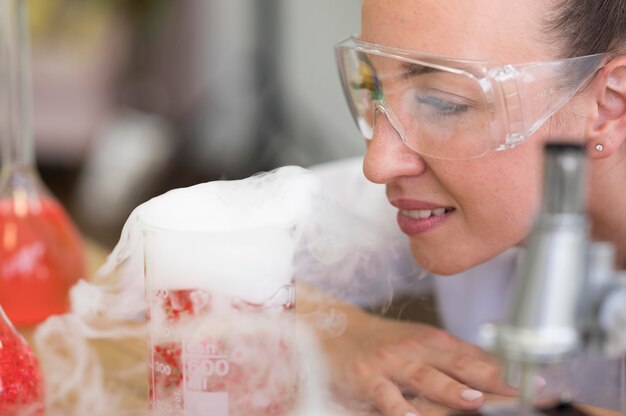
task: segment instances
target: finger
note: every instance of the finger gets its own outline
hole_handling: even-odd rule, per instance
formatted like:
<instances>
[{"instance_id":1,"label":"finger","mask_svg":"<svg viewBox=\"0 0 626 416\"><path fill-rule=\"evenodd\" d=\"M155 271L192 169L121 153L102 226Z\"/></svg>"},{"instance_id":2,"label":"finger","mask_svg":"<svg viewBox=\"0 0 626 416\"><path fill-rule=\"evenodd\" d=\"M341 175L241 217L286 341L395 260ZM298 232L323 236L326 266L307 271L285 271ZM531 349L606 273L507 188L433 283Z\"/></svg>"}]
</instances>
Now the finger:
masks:
<instances>
[{"instance_id":1,"label":"finger","mask_svg":"<svg viewBox=\"0 0 626 416\"><path fill-rule=\"evenodd\" d=\"M490 353L475 345L466 342L440 329L432 328L427 334L417 341L418 346L430 347L429 349L434 348L441 351L447 351L453 353L462 353L482 360L488 362L492 362L496 363L498 360Z\"/></svg>"},{"instance_id":2,"label":"finger","mask_svg":"<svg viewBox=\"0 0 626 416\"><path fill-rule=\"evenodd\" d=\"M482 392L472 389L435 368L430 365L423 363L415 362L405 366L403 371L396 375L395 380L400 384L406 387L420 396L453 409L464 410L470 410L475 409L481 406L484 400L484 396Z\"/></svg>"},{"instance_id":3,"label":"finger","mask_svg":"<svg viewBox=\"0 0 626 416\"><path fill-rule=\"evenodd\" d=\"M502 372L502 366L495 362L487 362L468 354L463 354L453 353L446 351L436 351L428 356L428 363L440 371L461 382L475 389L488 393L493 393L501 395L512 396L517 395L517 389L507 384L504 380Z\"/></svg>"},{"instance_id":4,"label":"finger","mask_svg":"<svg viewBox=\"0 0 626 416\"><path fill-rule=\"evenodd\" d=\"M450 407L445 407L439 404L433 403L432 401L422 398L418 399L409 400L409 403L415 407L421 414L431 416L449 416L456 411L451 411Z\"/></svg>"},{"instance_id":5,"label":"finger","mask_svg":"<svg viewBox=\"0 0 626 416\"><path fill-rule=\"evenodd\" d=\"M417 410L407 402L398 387L388 379L383 377L378 377L370 382L368 391L370 400L375 407L385 416L422 416Z\"/></svg>"}]
</instances>

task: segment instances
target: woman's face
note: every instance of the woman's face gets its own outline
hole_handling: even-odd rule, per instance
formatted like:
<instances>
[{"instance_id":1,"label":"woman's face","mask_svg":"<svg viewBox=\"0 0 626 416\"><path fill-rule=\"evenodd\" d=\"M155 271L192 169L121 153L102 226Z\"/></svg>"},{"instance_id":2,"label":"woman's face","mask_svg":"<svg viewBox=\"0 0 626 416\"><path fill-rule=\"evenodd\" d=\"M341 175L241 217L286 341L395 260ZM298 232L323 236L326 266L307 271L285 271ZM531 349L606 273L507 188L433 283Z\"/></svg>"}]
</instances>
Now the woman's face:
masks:
<instances>
[{"instance_id":1,"label":"woman's face","mask_svg":"<svg viewBox=\"0 0 626 416\"><path fill-rule=\"evenodd\" d=\"M551 136L557 137L557 123L547 122L523 144L515 148L499 152L493 151L480 158L468 160L441 160L420 156L406 147L383 114L376 119L374 137L368 144L364 165L365 175L373 182L386 184L388 200L399 209L398 221L401 228L409 237L414 256L421 265L437 274L453 274L488 260L504 250L521 242L529 231L535 213L539 206L543 164L542 150L552 123ZM363 0L361 39L369 42L457 58L480 59L503 64L550 60L555 58L556 52L542 41L544 2L538 0L519 2L488 0L463 1L459 0ZM570 133L583 132L583 125L569 124ZM426 218L415 218L429 214L427 210L436 211Z\"/></svg>"}]
</instances>

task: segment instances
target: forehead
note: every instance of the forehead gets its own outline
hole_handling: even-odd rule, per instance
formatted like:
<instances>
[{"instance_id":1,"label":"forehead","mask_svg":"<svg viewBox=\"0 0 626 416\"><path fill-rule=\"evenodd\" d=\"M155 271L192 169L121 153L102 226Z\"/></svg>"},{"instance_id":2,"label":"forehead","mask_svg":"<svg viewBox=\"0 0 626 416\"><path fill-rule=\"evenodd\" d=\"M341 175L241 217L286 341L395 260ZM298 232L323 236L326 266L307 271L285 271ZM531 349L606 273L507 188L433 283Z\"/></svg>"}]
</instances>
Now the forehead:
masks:
<instances>
[{"instance_id":1,"label":"forehead","mask_svg":"<svg viewBox=\"0 0 626 416\"><path fill-rule=\"evenodd\" d=\"M362 38L367 41L417 51L466 59L478 59L506 63L519 63L553 58L556 51L550 49L550 44L546 41L544 24L549 8L549 0L526 0L522 1L494 0L363 0L362 13Z\"/></svg>"}]
</instances>

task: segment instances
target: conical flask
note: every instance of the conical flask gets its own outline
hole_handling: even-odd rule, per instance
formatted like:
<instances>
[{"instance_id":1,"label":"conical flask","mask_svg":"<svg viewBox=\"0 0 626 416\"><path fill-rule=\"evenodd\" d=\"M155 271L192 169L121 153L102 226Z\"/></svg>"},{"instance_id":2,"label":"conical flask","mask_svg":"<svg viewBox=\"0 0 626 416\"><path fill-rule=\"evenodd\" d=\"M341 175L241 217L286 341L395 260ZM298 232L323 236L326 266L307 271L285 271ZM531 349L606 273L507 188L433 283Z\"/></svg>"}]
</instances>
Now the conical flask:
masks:
<instances>
[{"instance_id":1,"label":"conical flask","mask_svg":"<svg viewBox=\"0 0 626 416\"><path fill-rule=\"evenodd\" d=\"M6 316L0 305L0 416L39 416L44 414L44 404L43 383L40 369L37 359L26 342L17 332Z\"/></svg>"},{"instance_id":2,"label":"conical flask","mask_svg":"<svg viewBox=\"0 0 626 416\"><path fill-rule=\"evenodd\" d=\"M0 152L2 156L2 169L0 173L0 301L7 315L16 326L34 325L51 315L67 311L69 306L68 293L71 286L84 275L85 267L84 252L79 234L62 207L46 189L38 175L35 163L31 119L32 107L31 102L29 45L26 26L26 12L23 0L1 0L0 6Z\"/></svg>"}]
</instances>

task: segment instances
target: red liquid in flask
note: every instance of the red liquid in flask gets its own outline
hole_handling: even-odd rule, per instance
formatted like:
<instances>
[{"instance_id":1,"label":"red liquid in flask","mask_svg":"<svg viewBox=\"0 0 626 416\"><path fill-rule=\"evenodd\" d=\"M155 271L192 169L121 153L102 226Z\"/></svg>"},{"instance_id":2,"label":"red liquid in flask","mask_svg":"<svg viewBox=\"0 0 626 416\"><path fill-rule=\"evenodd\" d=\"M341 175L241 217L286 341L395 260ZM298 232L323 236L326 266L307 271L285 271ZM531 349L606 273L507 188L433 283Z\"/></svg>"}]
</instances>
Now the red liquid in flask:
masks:
<instances>
[{"instance_id":1,"label":"red liquid in flask","mask_svg":"<svg viewBox=\"0 0 626 416\"><path fill-rule=\"evenodd\" d=\"M84 261L79 236L62 208L45 190L37 175L31 124L29 48L25 0L1 0L0 5L0 58L2 70L0 81L0 151L2 157L2 168L0 172L0 302L9 318L17 326L34 325L51 315L68 311L68 290L84 273Z\"/></svg>"},{"instance_id":2,"label":"red liquid in flask","mask_svg":"<svg viewBox=\"0 0 626 416\"><path fill-rule=\"evenodd\" d=\"M0 303L13 323L17 326L35 325L51 315L66 312L69 306L68 291L85 273L85 263L79 235L60 204L53 199L45 196L30 199L25 196L0 199Z\"/></svg>"},{"instance_id":3,"label":"red liquid in flask","mask_svg":"<svg viewBox=\"0 0 626 416\"><path fill-rule=\"evenodd\" d=\"M44 412L44 405L43 384L39 365L36 358L26 342L9 323L0 306L0 416L42 416Z\"/></svg>"}]
</instances>

